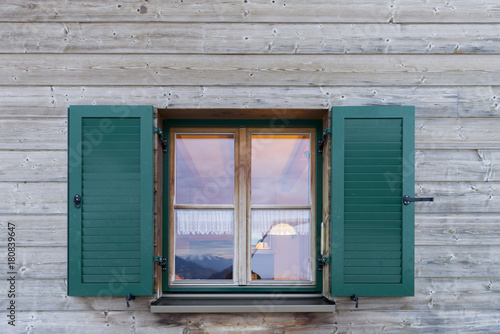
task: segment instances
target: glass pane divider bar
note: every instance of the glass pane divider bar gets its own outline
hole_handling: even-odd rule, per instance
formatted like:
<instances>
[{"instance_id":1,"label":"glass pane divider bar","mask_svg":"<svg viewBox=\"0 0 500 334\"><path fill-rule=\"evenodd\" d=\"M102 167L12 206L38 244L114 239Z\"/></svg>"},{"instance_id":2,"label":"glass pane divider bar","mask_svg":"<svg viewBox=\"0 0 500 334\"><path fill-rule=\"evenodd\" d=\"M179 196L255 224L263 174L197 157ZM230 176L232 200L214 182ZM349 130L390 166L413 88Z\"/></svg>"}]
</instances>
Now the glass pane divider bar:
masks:
<instances>
[{"instance_id":1,"label":"glass pane divider bar","mask_svg":"<svg viewBox=\"0 0 500 334\"><path fill-rule=\"evenodd\" d=\"M311 210L313 206L309 205L259 205L252 205L251 204L250 209L256 209L277 210Z\"/></svg>"},{"instance_id":2,"label":"glass pane divider bar","mask_svg":"<svg viewBox=\"0 0 500 334\"><path fill-rule=\"evenodd\" d=\"M174 204L174 210L181 209L201 210L208 210L212 209L216 210L227 209L234 209L236 205L198 205Z\"/></svg>"}]
</instances>

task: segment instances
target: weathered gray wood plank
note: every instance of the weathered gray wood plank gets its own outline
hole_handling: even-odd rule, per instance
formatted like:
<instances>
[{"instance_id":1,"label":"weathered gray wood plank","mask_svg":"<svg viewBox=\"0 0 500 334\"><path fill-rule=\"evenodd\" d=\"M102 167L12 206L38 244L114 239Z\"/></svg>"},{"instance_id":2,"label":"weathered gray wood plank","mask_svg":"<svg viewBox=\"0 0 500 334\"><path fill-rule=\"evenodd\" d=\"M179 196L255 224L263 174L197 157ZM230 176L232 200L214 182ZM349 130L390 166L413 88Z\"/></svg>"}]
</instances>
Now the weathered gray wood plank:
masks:
<instances>
[{"instance_id":1,"label":"weathered gray wood plank","mask_svg":"<svg viewBox=\"0 0 500 334\"><path fill-rule=\"evenodd\" d=\"M500 302L499 279L486 278L457 278L453 279L443 278L416 278L415 283L415 296L411 297L384 298L372 297L362 297L360 303L362 310L373 310L377 311L388 310L455 310L459 309L484 310L486 304L490 308L500 308ZM97 297L67 297L67 283L65 279L49 280L41 280L25 279L17 281L17 292L16 301L18 311L117 311L126 311L149 310L150 303L156 297L138 297L130 303L130 308L127 308L124 297L109 297L105 296ZM354 304L350 298L335 297L337 304L337 310L349 310L354 309ZM4 303L8 301L7 295L3 293L0 297L0 302ZM1 281L0 288L7 284Z\"/></svg>"},{"instance_id":2,"label":"weathered gray wood plank","mask_svg":"<svg viewBox=\"0 0 500 334\"><path fill-rule=\"evenodd\" d=\"M16 285L17 294L16 297L17 310L22 311L63 311L76 310L87 311L91 310L96 311L115 311L119 310L124 311L149 310L151 301L155 300L154 296L138 297L130 302L130 309L126 304L125 296L109 297L111 296L87 297L77 297L67 296L67 279L58 279L52 280L48 279L40 280L27 279L25 280L17 280ZM3 293L0 297L0 301L4 303L8 302L8 295ZM2 281L0 284L1 289L7 284Z\"/></svg>"},{"instance_id":3,"label":"weathered gray wood plank","mask_svg":"<svg viewBox=\"0 0 500 334\"><path fill-rule=\"evenodd\" d=\"M446 245L455 246L468 246L472 245L479 246L483 245L500 246L500 226L497 214L417 214L415 220L415 242L417 246L442 246ZM67 217L63 215L1 215L0 220L0 228L6 228L9 222L15 224L17 232L16 244L23 247L30 246L63 247L67 246ZM0 235L0 242L7 243L7 234Z\"/></svg>"},{"instance_id":4,"label":"weathered gray wood plank","mask_svg":"<svg viewBox=\"0 0 500 334\"><path fill-rule=\"evenodd\" d=\"M495 0L481 1L459 0L450 1L430 0L418 0L414 1L398 1L395 7L394 22L440 22L444 23L451 22L472 22L479 18L483 23L494 22L499 23L500 11L499 4Z\"/></svg>"},{"instance_id":5,"label":"weathered gray wood plank","mask_svg":"<svg viewBox=\"0 0 500 334\"><path fill-rule=\"evenodd\" d=\"M0 77L5 78L0 84L4 86L27 85L183 85L266 86L330 86L386 86L500 85L500 57L493 55L301 55L212 55L78 55L45 55L41 57L35 54L4 55L0 55Z\"/></svg>"},{"instance_id":6,"label":"weathered gray wood plank","mask_svg":"<svg viewBox=\"0 0 500 334\"><path fill-rule=\"evenodd\" d=\"M23 150L36 149L42 149L46 150L55 149L67 149L67 118L46 118L0 119L0 149L7 150L14 150L19 149Z\"/></svg>"},{"instance_id":7,"label":"weathered gray wood plank","mask_svg":"<svg viewBox=\"0 0 500 334\"><path fill-rule=\"evenodd\" d=\"M416 182L415 187L415 195L422 197L433 196L436 201L413 204L417 213L500 213L500 207L498 203L500 197L500 182ZM0 214L53 214L66 213L66 195L67 187L65 183L43 182L0 182Z\"/></svg>"},{"instance_id":8,"label":"weathered gray wood plank","mask_svg":"<svg viewBox=\"0 0 500 334\"><path fill-rule=\"evenodd\" d=\"M428 119L421 118L416 120L415 125L415 135L416 147L420 149L431 149L435 148L448 149L473 149L477 150L494 149L499 147L500 133L500 122L496 119L486 118L482 119L462 118L444 118L440 119L436 118Z\"/></svg>"},{"instance_id":9,"label":"weathered gray wood plank","mask_svg":"<svg viewBox=\"0 0 500 334\"><path fill-rule=\"evenodd\" d=\"M391 2L379 0L351 2L318 0L308 1L286 1L282 0L268 1L262 0L231 2L224 0L211 1L207 0L197 1L160 2L152 1L145 2L134 0L126 0L119 3L110 3L93 0L82 2L66 2L62 0L33 0L14 3L7 3L0 16L0 21L60 21L64 22L117 21L130 21L225 22L380 22L479 22L499 22L498 5L495 0L479 1L458 0L446 3L438 0L400 1Z\"/></svg>"},{"instance_id":10,"label":"weathered gray wood plank","mask_svg":"<svg viewBox=\"0 0 500 334\"><path fill-rule=\"evenodd\" d=\"M30 104L36 104L36 99L29 101L32 97L25 95L19 95L18 97L20 101L18 106L8 106L4 105L0 106L0 119L5 118L27 118L25 117L42 118L48 117L57 118L63 118L67 116L67 107L51 107L31 106ZM30 90L35 90L37 87L29 87ZM2 102L4 101L4 97L2 96ZM13 89L14 91L17 89Z\"/></svg>"},{"instance_id":11,"label":"weathered gray wood plank","mask_svg":"<svg viewBox=\"0 0 500 334\"><path fill-rule=\"evenodd\" d=\"M476 182L487 181L500 181L500 151L494 150L417 150L415 154L416 160L416 180L422 182L428 182L447 181L451 182L466 181ZM2 151L2 164L0 170L0 180L13 182L38 181L67 181L67 151Z\"/></svg>"},{"instance_id":12,"label":"weathered gray wood plank","mask_svg":"<svg viewBox=\"0 0 500 334\"><path fill-rule=\"evenodd\" d=\"M499 25L455 24L444 25L438 24L412 25L388 24L315 24L243 23L239 24L201 23L186 24L164 23L27 23L0 23L0 38L10 41L0 45L0 53L105 53L218 54L379 54L383 53L434 54L477 54L500 53Z\"/></svg>"},{"instance_id":13,"label":"weathered gray wood plank","mask_svg":"<svg viewBox=\"0 0 500 334\"><path fill-rule=\"evenodd\" d=\"M430 310L417 312L403 311L366 311L359 309L341 311L334 313L261 313L233 314L155 314L148 311L107 311L101 312L79 311L43 312L32 311L19 312L18 325L22 328L26 328L32 333L80 333L82 328L96 334L113 332L128 333L179 333L226 333L241 329L246 333L334 333L366 333L437 332L476 332L495 333L500 325L500 314L495 310L461 310L439 311ZM5 321L0 324L0 330L5 331L10 329Z\"/></svg>"},{"instance_id":14,"label":"weathered gray wood plank","mask_svg":"<svg viewBox=\"0 0 500 334\"><path fill-rule=\"evenodd\" d=\"M458 278L471 277L500 277L500 247L483 245L484 246L429 246L415 247L415 277L436 277L449 278L454 277Z\"/></svg>"},{"instance_id":15,"label":"weathered gray wood plank","mask_svg":"<svg viewBox=\"0 0 500 334\"><path fill-rule=\"evenodd\" d=\"M442 149L457 150L477 150L486 151L500 148L500 118L417 118L415 134L417 149L422 150ZM67 118L19 118L0 118L0 149L7 150L13 150L17 149L28 150L42 149L47 150L58 150L67 148ZM491 158L496 160L496 156Z\"/></svg>"},{"instance_id":16,"label":"weathered gray wood plank","mask_svg":"<svg viewBox=\"0 0 500 334\"><path fill-rule=\"evenodd\" d=\"M173 87L139 86L131 87L110 86L106 87L78 86L24 87L20 86L0 87L0 97L3 103L0 107L0 117L54 117L67 116L66 106L74 104L151 104L158 108L286 108L327 109L334 105L415 105L417 117L454 117L458 116L457 103L457 88L449 87L302 87L283 87L211 86L207 87L191 86ZM483 108L474 109L474 104L470 105L467 117L477 117L476 113L483 114ZM491 96L485 89L484 100ZM487 116L500 116L492 112Z\"/></svg>"},{"instance_id":17,"label":"weathered gray wood plank","mask_svg":"<svg viewBox=\"0 0 500 334\"><path fill-rule=\"evenodd\" d=\"M391 10L385 1L380 0L372 1L364 1L358 6L350 3L334 2L322 0L287 2L277 0L273 2L261 0L242 2L231 2L224 0L211 1L207 0L197 1L159 2L153 1L145 3L137 0L126 0L119 3L105 3L94 0L86 1L85 3L56 0L46 1L37 0L23 3L7 4L0 17L0 21L61 21L65 22L114 21L165 21L188 22L192 21L211 22L305 22L337 22L389 22Z\"/></svg>"},{"instance_id":18,"label":"weathered gray wood plank","mask_svg":"<svg viewBox=\"0 0 500 334\"><path fill-rule=\"evenodd\" d=\"M421 278L440 278L483 277L500 278L500 247L487 245L479 246L416 246L415 251L415 276ZM66 247L17 247L17 260L15 268L19 279L62 279L67 277L66 272L67 262L66 255L67 251ZM6 252L0 257L0 265L7 267ZM5 278L7 273L0 273L0 278Z\"/></svg>"},{"instance_id":19,"label":"weathered gray wood plank","mask_svg":"<svg viewBox=\"0 0 500 334\"><path fill-rule=\"evenodd\" d=\"M67 181L67 151L3 151L1 154L0 181Z\"/></svg>"},{"instance_id":20,"label":"weathered gray wood plank","mask_svg":"<svg viewBox=\"0 0 500 334\"><path fill-rule=\"evenodd\" d=\"M59 117L67 115L67 106L73 104L151 104L159 108L308 108L314 109L323 108L327 109L333 105L415 105L417 117L500 117L500 108L497 100L500 95L500 88L491 86L477 87L350 87L288 87L210 86L206 87L192 86L177 87L173 86L161 87L140 85L132 87L109 86L105 87L81 87L61 86L39 87L20 86L0 87L0 96L2 103L0 107L0 117Z\"/></svg>"},{"instance_id":21,"label":"weathered gray wood plank","mask_svg":"<svg viewBox=\"0 0 500 334\"><path fill-rule=\"evenodd\" d=\"M450 214L459 213L500 213L500 207L499 203L500 197L500 183L495 182L415 182L415 195L418 197L426 197L430 196L434 197L434 202L423 202L411 204L415 206L415 211L419 213L446 213Z\"/></svg>"},{"instance_id":22,"label":"weathered gray wood plank","mask_svg":"<svg viewBox=\"0 0 500 334\"><path fill-rule=\"evenodd\" d=\"M459 116L462 117L477 117L485 117L498 116L500 113L500 87L493 87L480 87L458 88L458 100Z\"/></svg>"},{"instance_id":23,"label":"weathered gray wood plank","mask_svg":"<svg viewBox=\"0 0 500 334\"><path fill-rule=\"evenodd\" d=\"M66 198L67 190L67 184L62 182L10 182L0 182L0 215L23 214L63 214L67 212Z\"/></svg>"},{"instance_id":24,"label":"weathered gray wood plank","mask_svg":"<svg viewBox=\"0 0 500 334\"><path fill-rule=\"evenodd\" d=\"M14 224L16 233L15 240L17 246L24 247L28 246L65 247L67 246L67 215L0 215L0 229L6 230L10 223ZM0 242L6 245L8 236L5 232L4 235L0 234Z\"/></svg>"},{"instance_id":25,"label":"weathered gray wood plank","mask_svg":"<svg viewBox=\"0 0 500 334\"><path fill-rule=\"evenodd\" d=\"M486 150L467 150L417 150L415 153L415 179L418 181L448 181L452 182L465 181L500 181L500 151L494 150L490 151Z\"/></svg>"},{"instance_id":26,"label":"weathered gray wood plank","mask_svg":"<svg viewBox=\"0 0 500 334\"><path fill-rule=\"evenodd\" d=\"M486 278L457 278L453 279L441 278L419 278L415 279L415 296L409 297L386 298L374 297L360 297L360 308L363 310L386 311L401 310L419 310L423 311L430 310L456 310L460 309L477 310L483 310L488 307L494 309L500 307L500 291L497 286L499 282L498 279ZM347 310L354 310L355 303L348 297L335 297L338 311Z\"/></svg>"},{"instance_id":27,"label":"weathered gray wood plank","mask_svg":"<svg viewBox=\"0 0 500 334\"><path fill-rule=\"evenodd\" d=\"M500 117L500 107L498 101L500 94L499 87L486 86L476 87L350 87L333 87L329 86L315 87L277 87L221 86L187 86L181 87L169 86L163 87L141 85L131 87L109 86L105 87L79 86L18 86L0 87L0 96L2 103L0 107L0 117L59 117L67 115L67 106L73 104L151 104L159 108L308 108L316 109L321 108L327 109L333 105L415 105L417 117Z\"/></svg>"},{"instance_id":28,"label":"weathered gray wood plank","mask_svg":"<svg viewBox=\"0 0 500 334\"><path fill-rule=\"evenodd\" d=\"M500 227L498 214L416 214L415 219L415 244L418 246L438 245L443 246L447 245L462 246L473 245L477 246L488 245L500 246Z\"/></svg>"}]
</instances>

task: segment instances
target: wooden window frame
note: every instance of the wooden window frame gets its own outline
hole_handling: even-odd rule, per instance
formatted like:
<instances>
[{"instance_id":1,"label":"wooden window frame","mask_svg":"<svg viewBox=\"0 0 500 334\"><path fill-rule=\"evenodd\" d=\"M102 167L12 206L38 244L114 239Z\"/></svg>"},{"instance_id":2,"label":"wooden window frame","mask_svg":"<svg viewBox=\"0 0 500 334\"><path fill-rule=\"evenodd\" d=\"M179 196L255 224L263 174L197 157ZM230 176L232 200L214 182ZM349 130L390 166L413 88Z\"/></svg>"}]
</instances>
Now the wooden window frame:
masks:
<instances>
[{"instance_id":1,"label":"wooden window frame","mask_svg":"<svg viewBox=\"0 0 500 334\"><path fill-rule=\"evenodd\" d=\"M322 204L321 198L322 190L322 158L318 150L317 140L322 132L322 120L287 120L287 122L272 120L164 120L164 132L169 141L169 153L164 155L163 183L164 192L163 201L163 255L168 258L167 272L163 272L162 284L162 292L228 292L232 291L247 292L285 291L294 292L322 292L322 276L317 269L317 259L320 255L320 244L318 236L321 222ZM235 252L234 265L240 279L223 284L207 281L194 284L190 283L172 283L174 265L170 258L174 253L173 233L174 209L189 207L184 205L174 205L173 191L174 183L174 150L170 148L174 145L176 133L235 133L235 141L241 138L245 138L244 143L249 144L251 133L256 130L261 133L310 133L311 148L316 153L311 155L311 195L311 203L308 207L311 211L311 240L310 245L311 269L311 281L277 281L267 280L260 282L250 281L251 267L251 241L248 237L251 227L248 223L250 212L250 178L244 177L250 174L250 164L244 162L249 160L251 151L235 142L235 218L242 223L235 222L235 236L240 239L234 244ZM246 233L238 233L239 224L246 227ZM239 252L243 249L246 256L241 256ZM287 210L300 206L286 206ZM242 182L246 183L244 187L239 186ZM209 208L219 208L215 204ZM264 206L254 205L256 209ZM247 261L238 261L243 258ZM281 209L286 207L273 207ZM230 206L219 206L226 208Z\"/></svg>"}]
</instances>

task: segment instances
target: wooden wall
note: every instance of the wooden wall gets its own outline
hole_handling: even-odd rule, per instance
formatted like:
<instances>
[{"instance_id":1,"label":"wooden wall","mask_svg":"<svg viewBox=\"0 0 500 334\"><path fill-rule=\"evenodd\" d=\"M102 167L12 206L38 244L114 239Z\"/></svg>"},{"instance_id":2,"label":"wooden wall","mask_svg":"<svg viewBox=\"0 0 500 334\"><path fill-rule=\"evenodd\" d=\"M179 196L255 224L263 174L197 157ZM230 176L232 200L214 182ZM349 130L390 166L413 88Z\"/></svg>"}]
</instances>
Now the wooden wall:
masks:
<instances>
[{"instance_id":1,"label":"wooden wall","mask_svg":"<svg viewBox=\"0 0 500 334\"><path fill-rule=\"evenodd\" d=\"M107 332L138 333L268 332L272 333L421 332L500 332L500 19L499 0L288 0L144 0L103 1L21 0L0 4L0 241L3 248L0 266L0 332L15 332L6 321L7 290L6 223L17 224L17 331L29 333ZM415 297L393 298L361 298L359 310L349 298L336 298L338 311L334 314L233 314L158 315L149 313L149 298L137 298L127 310L124 298L66 297L66 200L67 108L71 104L152 104L158 108L299 108L326 109L335 105L416 105L416 195L435 196L436 202L416 205Z\"/></svg>"}]
</instances>

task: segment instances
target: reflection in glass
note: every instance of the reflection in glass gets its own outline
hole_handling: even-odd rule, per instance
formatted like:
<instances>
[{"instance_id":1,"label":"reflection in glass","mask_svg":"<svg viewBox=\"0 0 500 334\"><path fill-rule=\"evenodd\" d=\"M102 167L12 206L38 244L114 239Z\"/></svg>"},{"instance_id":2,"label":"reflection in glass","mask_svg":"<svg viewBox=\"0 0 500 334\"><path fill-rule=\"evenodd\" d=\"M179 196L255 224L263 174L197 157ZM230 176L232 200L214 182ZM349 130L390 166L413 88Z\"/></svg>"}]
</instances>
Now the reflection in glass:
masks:
<instances>
[{"instance_id":1,"label":"reflection in glass","mask_svg":"<svg viewBox=\"0 0 500 334\"><path fill-rule=\"evenodd\" d=\"M175 204L234 204L234 134L177 134L175 145Z\"/></svg>"},{"instance_id":2,"label":"reflection in glass","mask_svg":"<svg viewBox=\"0 0 500 334\"><path fill-rule=\"evenodd\" d=\"M311 280L310 263L310 210L252 210L251 215L251 232L252 256L251 261L252 277L254 280L254 272L260 279L267 280Z\"/></svg>"},{"instance_id":3,"label":"reflection in glass","mask_svg":"<svg viewBox=\"0 0 500 334\"><path fill-rule=\"evenodd\" d=\"M234 230L233 228L234 222L234 210L184 210L175 210L175 280L228 279L233 279Z\"/></svg>"},{"instance_id":4,"label":"reflection in glass","mask_svg":"<svg viewBox=\"0 0 500 334\"><path fill-rule=\"evenodd\" d=\"M310 134L252 134L251 171L251 200L252 204L274 204L307 205L310 203Z\"/></svg>"}]
</instances>

